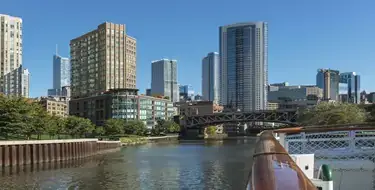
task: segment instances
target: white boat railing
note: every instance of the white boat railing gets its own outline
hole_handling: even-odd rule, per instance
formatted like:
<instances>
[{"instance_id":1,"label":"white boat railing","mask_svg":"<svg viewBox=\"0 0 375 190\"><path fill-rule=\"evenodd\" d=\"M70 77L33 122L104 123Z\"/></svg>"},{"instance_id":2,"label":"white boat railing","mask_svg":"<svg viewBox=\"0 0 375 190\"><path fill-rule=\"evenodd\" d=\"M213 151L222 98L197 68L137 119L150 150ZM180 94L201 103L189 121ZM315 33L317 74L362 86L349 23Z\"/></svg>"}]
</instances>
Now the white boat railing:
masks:
<instances>
[{"instance_id":1,"label":"white boat railing","mask_svg":"<svg viewBox=\"0 0 375 190\"><path fill-rule=\"evenodd\" d=\"M334 189L336 190L357 189L370 190L375 189L375 130L354 130L331 131L311 130L306 132L302 131L296 134L288 133L286 129L282 132L276 132L276 137L288 152L288 153L297 155L302 154L314 154L316 167L322 164L327 164L333 169ZM317 168L315 168L315 172L317 172Z\"/></svg>"}]
</instances>

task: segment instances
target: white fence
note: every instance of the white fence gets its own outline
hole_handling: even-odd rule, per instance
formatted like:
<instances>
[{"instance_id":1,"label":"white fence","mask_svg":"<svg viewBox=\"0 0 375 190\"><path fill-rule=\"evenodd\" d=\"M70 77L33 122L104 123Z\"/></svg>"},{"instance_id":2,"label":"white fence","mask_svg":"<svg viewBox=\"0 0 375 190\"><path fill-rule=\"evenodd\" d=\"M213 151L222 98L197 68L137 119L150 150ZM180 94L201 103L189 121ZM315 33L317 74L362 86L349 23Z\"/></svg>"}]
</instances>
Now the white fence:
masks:
<instances>
[{"instance_id":1,"label":"white fence","mask_svg":"<svg viewBox=\"0 0 375 190\"><path fill-rule=\"evenodd\" d=\"M372 131L341 131L317 133L302 133L294 135L288 135L280 134L280 142L290 154L315 154L315 169L318 169L321 164L329 164L333 170L334 186L334 190L375 190L375 130Z\"/></svg>"}]
</instances>

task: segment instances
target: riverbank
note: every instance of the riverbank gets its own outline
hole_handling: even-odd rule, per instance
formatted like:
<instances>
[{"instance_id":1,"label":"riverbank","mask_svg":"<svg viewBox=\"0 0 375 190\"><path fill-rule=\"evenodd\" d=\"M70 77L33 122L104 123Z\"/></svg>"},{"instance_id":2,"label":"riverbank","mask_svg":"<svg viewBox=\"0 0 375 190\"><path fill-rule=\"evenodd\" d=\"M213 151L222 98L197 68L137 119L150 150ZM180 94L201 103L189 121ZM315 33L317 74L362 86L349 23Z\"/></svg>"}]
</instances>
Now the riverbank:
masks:
<instances>
[{"instance_id":1,"label":"riverbank","mask_svg":"<svg viewBox=\"0 0 375 190\"><path fill-rule=\"evenodd\" d=\"M179 136L177 135L170 135L166 136L148 137L135 136L131 136L125 137L120 138L121 145L124 146L129 146L145 144L152 143L165 143L174 142L178 141Z\"/></svg>"}]
</instances>

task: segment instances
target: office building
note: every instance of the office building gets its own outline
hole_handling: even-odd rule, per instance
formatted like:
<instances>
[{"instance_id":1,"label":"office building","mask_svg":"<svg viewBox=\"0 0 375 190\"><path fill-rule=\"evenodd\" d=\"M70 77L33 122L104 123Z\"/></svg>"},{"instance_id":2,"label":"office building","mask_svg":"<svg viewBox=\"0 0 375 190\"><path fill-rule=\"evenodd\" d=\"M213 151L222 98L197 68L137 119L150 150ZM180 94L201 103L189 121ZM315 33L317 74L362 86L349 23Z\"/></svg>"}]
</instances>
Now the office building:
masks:
<instances>
[{"instance_id":1,"label":"office building","mask_svg":"<svg viewBox=\"0 0 375 190\"><path fill-rule=\"evenodd\" d=\"M269 109L274 109L277 103L277 109L285 110L289 109L295 110L301 108L311 107L316 105L320 102L323 97L323 90L317 86L307 85L300 85L296 86L279 86L278 90L268 92L268 105Z\"/></svg>"},{"instance_id":2,"label":"office building","mask_svg":"<svg viewBox=\"0 0 375 190\"><path fill-rule=\"evenodd\" d=\"M148 128L153 128L156 124L158 119L169 120L167 119L172 119L175 111L172 103L170 100L148 96L138 95L138 89L118 89L114 90L110 90L99 95L70 100L70 114L87 118L97 125L102 125L108 119L112 118L123 119L127 121L132 120L138 120L143 121Z\"/></svg>"},{"instance_id":3,"label":"office building","mask_svg":"<svg viewBox=\"0 0 375 190\"><path fill-rule=\"evenodd\" d=\"M151 91L152 95L156 96L160 96L169 97L169 98L172 102L176 102L179 101L179 89L177 81L177 61L175 60L161 59L163 60L153 61L152 64L152 74Z\"/></svg>"},{"instance_id":4,"label":"office building","mask_svg":"<svg viewBox=\"0 0 375 190\"><path fill-rule=\"evenodd\" d=\"M192 86L190 85L179 85L179 89L180 101L190 101L194 99L194 95L195 93Z\"/></svg>"},{"instance_id":5,"label":"office building","mask_svg":"<svg viewBox=\"0 0 375 190\"><path fill-rule=\"evenodd\" d=\"M358 75L354 72L346 72L344 73L340 73L339 89L340 93L339 93L341 97L346 97L341 99L342 101L343 102L359 104L360 102L360 76Z\"/></svg>"},{"instance_id":6,"label":"office building","mask_svg":"<svg viewBox=\"0 0 375 190\"><path fill-rule=\"evenodd\" d=\"M339 85L340 77L339 72L338 70L324 69L318 69L318 72L316 78L316 84L319 88L323 89L323 99L325 100L338 101L339 99Z\"/></svg>"},{"instance_id":7,"label":"office building","mask_svg":"<svg viewBox=\"0 0 375 190\"><path fill-rule=\"evenodd\" d=\"M29 97L29 71L22 67L22 57L23 53L22 44L23 43L22 36L22 28L23 26L21 18L0 14L0 64L0 92L6 95L21 96ZM22 83L27 82L24 84Z\"/></svg>"},{"instance_id":8,"label":"office building","mask_svg":"<svg viewBox=\"0 0 375 190\"><path fill-rule=\"evenodd\" d=\"M48 114L57 116L62 117L67 117L69 113L68 104L68 100L64 97L54 97L51 96L47 97L41 97L39 101L40 103L47 112Z\"/></svg>"},{"instance_id":9,"label":"office building","mask_svg":"<svg viewBox=\"0 0 375 190\"><path fill-rule=\"evenodd\" d=\"M219 54L216 52L212 52L207 55L207 56L203 58L202 63L202 98L203 100L212 101L216 103L219 103L220 91L220 61Z\"/></svg>"},{"instance_id":10,"label":"office building","mask_svg":"<svg viewBox=\"0 0 375 190\"><path fill-rule=\"evenodd\" d=\"M48 96L61 96L62 94L62 87L65 86L70 86L70 78L71 74L70 72L71 68L69 58L65 58L58 55L57 56L57 52L56 51L56 55L53 56L53 87L52 89L48 89Z\"/></svg>"},{"instance_id":11,"label":"office building","mask_svg":"<svg viewBox=\"0 0 375 190\"><path fill-rule=\"evenodd\" d=\"M221 91L220 103L235 110L244 111L264 110L267 108L268 62L268 31L266 22L247 22L245 23L239 23L220 27L220 55Z\"/></svg>"},{"instance_id":12,"label":"office building","mask_svg":"<svg viewBox=\"0 0 375 190\"><path fill-rule=\"evenodd\" d=\"M94 30L70 41L71 57L71 87L72 99L85 97L107 91L111 89L134 88L136 87L136 40L126 34L126 30L125 25L106 22L100 25Z\"/></svg>"},{"instance_id":13,"label":"office building","mask_svg":"<svg viewBox=\"0 0 375 190\"><path fill-rule=\"evenodd\" d=\"M149 88L147 89L146 90L146 96L152 96L151 93L151 89Z\"/></svg>"},{"instance_id":14,"label":"office building","mask_svg":"<svg viewBox=\"0 0 375 190\"><path fill-rule=\"evenodd\" d=\"M2 92L6 95L19 96L28 98L29 96L29 86L30 74L28 70L29 69L24 69L21 64L17 69L14 69L10 72L2 76L3 81L2 88Z\"/></svg>"}]
</instances>

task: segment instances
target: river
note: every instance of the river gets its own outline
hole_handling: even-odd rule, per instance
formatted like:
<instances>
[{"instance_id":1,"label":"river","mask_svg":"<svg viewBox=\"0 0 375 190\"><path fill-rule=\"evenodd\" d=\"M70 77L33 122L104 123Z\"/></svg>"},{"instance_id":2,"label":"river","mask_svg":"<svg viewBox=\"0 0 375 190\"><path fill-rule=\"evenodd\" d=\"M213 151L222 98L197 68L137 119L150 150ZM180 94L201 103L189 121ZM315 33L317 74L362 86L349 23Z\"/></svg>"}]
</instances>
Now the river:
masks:
<instances>
[{"instance_id":1,"label":"river","mask_svg":"<svg viewBox=\"0 0 375 190\"><path fill-rule=\"evenodd\" d=\"M172 144L151 144L121 148L119 151L96 156L91 158L70 162L45 164L37 166L27 166L22 168L4 169L0 178L0 189L74 189L101 190L108 189L112 190L123 189L135 190L140 189L150 190L153 189L207 189L211 190L215 189L226 190L233 189L238 190L244 188L251 168L251 163L255 140L253 139L237 140L208 142L200 141L189 141Z\"/></svg>"}]
</instances>

